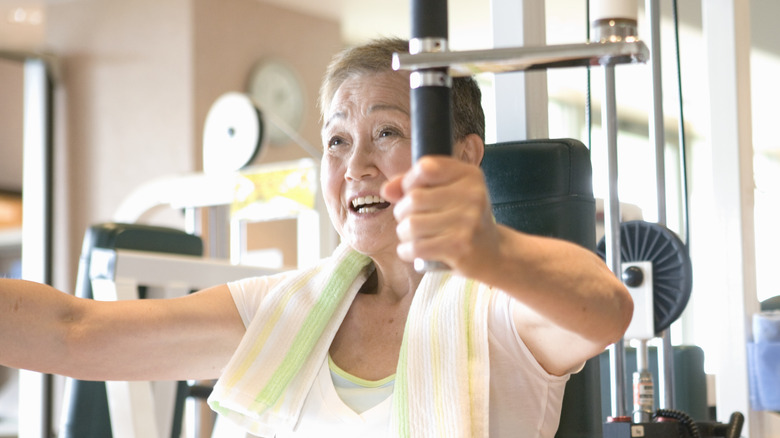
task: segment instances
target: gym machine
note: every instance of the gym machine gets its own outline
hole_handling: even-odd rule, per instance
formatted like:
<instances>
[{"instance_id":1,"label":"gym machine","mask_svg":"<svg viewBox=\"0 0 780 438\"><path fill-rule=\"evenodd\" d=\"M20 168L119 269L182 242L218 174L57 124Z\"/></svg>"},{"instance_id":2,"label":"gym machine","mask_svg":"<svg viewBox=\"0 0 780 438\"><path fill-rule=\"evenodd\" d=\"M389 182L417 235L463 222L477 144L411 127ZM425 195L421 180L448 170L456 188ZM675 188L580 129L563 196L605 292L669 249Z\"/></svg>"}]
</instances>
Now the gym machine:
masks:
<instances>
[{"instance_id":1,"label":"gym machine","mask_svg":"<svg viewBox=\"0 0 780 438\"><path fill-rule=\"evenodd\" d=\"M739 437L745 417L739 412L732 414L729 424L697 423L684 413L673 409L671 340L667 329L680 315L687 304L691 289L691 266L686 246L676 235L662 224L639 221L620 223L620 207L617 189L617 126L615 90L615 67L621 64L651 61L653 77L653 120L658 177L659 217L665 220L665 207L660 70L658 54L659 10L656 0L647 0L651 34L650 41L652 52L637 36L637 7L632 0L602 0L590 4L591 41L587 43L453 52L448 49L447 0L411 0L411 35L408 53L394 53L393 69L410 71L413 160L428 154L450 154L452 141L450 92L453 76L524 71L580 66L598 66L604 69L605 93L602 108L602 118L607 137L608 196L605 202L605 236L599 244L598 251L612 271L623 280L634 298L638 310L626 336L640 341L637 350L637 370L633 375L634 399L632 415L628 415L625 397L625 345L623 339L610 348L611 413L602 428L604 438L641 437ZM658 353L662 408L653 413L654 385L647 364L647 341L660 336L663 341ZM414 266L419 270L447 269L438 262L418 260Z\"/></svg>"}]
</instances>

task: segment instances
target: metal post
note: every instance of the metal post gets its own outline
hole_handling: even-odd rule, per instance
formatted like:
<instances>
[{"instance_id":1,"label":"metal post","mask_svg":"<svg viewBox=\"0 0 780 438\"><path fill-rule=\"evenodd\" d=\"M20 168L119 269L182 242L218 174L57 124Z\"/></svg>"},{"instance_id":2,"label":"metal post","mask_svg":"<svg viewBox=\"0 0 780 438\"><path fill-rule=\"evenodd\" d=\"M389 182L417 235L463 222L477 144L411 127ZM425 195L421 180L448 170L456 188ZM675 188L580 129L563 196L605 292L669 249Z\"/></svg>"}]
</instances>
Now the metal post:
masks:
<instances>
[{"instance_id":1,"label":"metal post","mask_svg":"<svg viewBox=\"0 0 780 438\"><path fill-rule=\"evenodd\" d=\"M602 109L602 126L607 140L608 176L608 194L605 203L605 211L604 222L605 226L606 260L608 266L616 276L621 276L621 266L620 215L618 191L617 126L614 65L610 63L604 65L605 88ZM612 413L613 417L621 417L626 416L625 383L625 347L622 339L610 346L610 370Z\"/></svg>"},{"instance_id":2,"label":"metal post","mask_svg":"<svg viewBox=\"0 0 780 438\"><path fill-rule=\"evenodd\" d=\"M230 255L229 225L230 209L230 205L211 206L208 210L208 256L212 258L221 259L228 259Z\"/></svg>"},{"instance_id":3,"label":"metal post","mask_svg":"<svg viewBox=\"0 0 780 438\"><path fill-rule=\"evenodd\" d=\"M44 60L31 58L25 61L24 72L24 134L23 179L22 278L46 284L51 284L52 276L52 252L51 248L53 215L52 208L52 154L51 87L46 64ZM53 379L51 375L41 374L29 371L20 371L19 411L26 413L28 420L19 424L19 436L23 438L48 437L52 431L52 397Z\"/></svg>"},{"instance_id":4,"label":"metal post","mask_svg":"<svg viewBox=\"0 0 780 438\"><path fill-rule=\"evenodd\" d=\"M649 138L655 149L657 208L657 222L662 225L667 225L665 173L665 136L663 108L660 30L660 9L658 0L646 0L645 5L648 16L649 26L649 39L648 43L650 52L649 64L651 68L653 110L650 119ZM658 350L658 387L659 407L672 409L675 407L673 349L669 330L665 330L661 335L662 343Z\"/></svg>"},{"instance_id":5,"label":"metal post","mask_svg":"<svg viewBox=\"0 0 780 438\"><path fill-rule=\"evenodd\" d=\"M664 152L665 142L663 111L660 39L660 24L658 0L646 0L646 9L648 13L649 25L649 39L648 43L650 54L649 64L651 69L652 91L652 112L649 122L650 127L649 132L650 143L654 146L655 150L657 199L658 224L666 225L666 203L665 170Z\"/></svg>"},{"instance_id":6,"label":"metal post","mask_svg":"<svg viewBox=\"0 0 780 438\"><path fill-rule=\"evenodd\" d=\"M674 376L674 366L673 347L671 343L671 339L670 330L666 329L661 335L662 343L658 350L659 380L658 386L659 390L659 407L663 409L675 409Z\"/></svg>"}]
</instances>

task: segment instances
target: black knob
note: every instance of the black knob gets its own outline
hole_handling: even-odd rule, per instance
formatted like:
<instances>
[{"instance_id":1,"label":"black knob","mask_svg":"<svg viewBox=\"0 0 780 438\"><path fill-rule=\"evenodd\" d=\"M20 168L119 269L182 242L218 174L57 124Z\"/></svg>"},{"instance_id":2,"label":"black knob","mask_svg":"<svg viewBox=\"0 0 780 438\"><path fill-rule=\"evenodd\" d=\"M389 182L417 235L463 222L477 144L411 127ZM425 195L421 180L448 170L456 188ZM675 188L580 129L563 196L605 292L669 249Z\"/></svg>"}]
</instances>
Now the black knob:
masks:
<instances>
[{"instance_id":1,"label":"black knob","mask_svg":"<svg viewBox=\"0 0 780 438\"><path fill-rule=\"evenodd\" d=\"M644 275L642 270L636 266L629 266L622 274L622 280L624 284L630 287L637 287L641 285L644 279Z\"/></svg>"}]
</instances>

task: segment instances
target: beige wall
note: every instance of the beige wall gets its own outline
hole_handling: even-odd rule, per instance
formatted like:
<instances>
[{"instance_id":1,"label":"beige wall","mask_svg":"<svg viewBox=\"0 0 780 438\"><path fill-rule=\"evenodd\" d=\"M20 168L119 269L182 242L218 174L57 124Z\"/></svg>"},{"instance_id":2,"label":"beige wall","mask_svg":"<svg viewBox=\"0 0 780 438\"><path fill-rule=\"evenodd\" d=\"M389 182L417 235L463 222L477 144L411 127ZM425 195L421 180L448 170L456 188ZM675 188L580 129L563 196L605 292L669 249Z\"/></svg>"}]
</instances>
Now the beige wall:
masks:
<instances>
[{"instance_id":1,"label":"beige wall","mask_svg":"<svg viewBox=\"0 0 780 438\"><path fill-rule=\"evenodd\" d=\"M55 167L57 186L55 197L55 254L58 274L63 274L64 288L71 287L83 233L89 224L110 220L121 199L143 182L160 175L188 171L193 168L192 145L193 134L192 107L191 37L190 8L188 0L141 0L130 2L115 0L89 0L51 4L47 11L47 46L58 59L55 100Z\"/></svg>"},{"instance_id":2,"label":"beige wall","mask_svg":"<svg viewBox=\"0 0 780 438\"><path fill-rule=\"evenodd\" d=\"M281 58L300 74L308 101L300 132L313 145L320 145L318 115L315 106L315 102L321 78L327 64L333 55L342 47L338 23L304 15L254 0L194 0L194 54L195 94L196 143L200 143L203 124L207 112L213 101L221 94L227 91L245 91L251 68L260 60L270 57ZM270 148L263 161L278 161L309 156L294 144L284 146Z\"/></svg>"},{"instance_id":3,"label":"beige wall","mask_svg":"<svg viewBox=\"0 0 780 438\"><path fill-rule=\"evenodd\" d=\"M55 233L56 283L69 290L75 282L75 271L84 230L91 224L110 220L122 199L143 183L155 178L199 169L201 134L206 113L216 97L227 91L243 91L252 65L260 58L271 55L282 58L298 70L305 83L310 109L303 118L302 136L319 145L318 122L313 103L321 75L331 55L341 47L338 23L307 16L252 0L83 0L50 4L47 11L48 27L46 39L49 50L58 58L56 99L55 170L58 174L55 202L56 220ZM283 160L305 155L295 145L289 145L272 149L264 160ZM164 222L180 220L177 211L161 218Z\"/></svg>"}]
</instances>

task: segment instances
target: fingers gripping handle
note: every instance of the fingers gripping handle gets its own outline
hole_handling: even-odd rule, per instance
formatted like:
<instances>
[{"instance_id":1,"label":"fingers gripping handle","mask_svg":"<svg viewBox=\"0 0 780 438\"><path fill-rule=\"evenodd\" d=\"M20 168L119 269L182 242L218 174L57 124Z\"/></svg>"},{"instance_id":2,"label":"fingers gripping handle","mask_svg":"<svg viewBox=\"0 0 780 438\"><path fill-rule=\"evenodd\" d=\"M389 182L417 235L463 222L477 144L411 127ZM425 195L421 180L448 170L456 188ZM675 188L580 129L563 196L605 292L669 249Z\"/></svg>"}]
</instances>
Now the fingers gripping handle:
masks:
<instances>
[{"instance_id":1,"label":"fingers gripping handle","mask_svg":"<svg viewBox=\"0 0 780 438\"><path fill-rule=\"evenodd\" d=\"M452 81L447 69L422 69L411 72L410 83L412 146L412 157L415 162L424 155L452 155L453 134L452 129L452 100L451 93ZM447 0L411 0L411 17L412 27L409 48L411 54L424 52L447 51L448 27ZM442 262L415 259L414 266L418 272L450 269Z\"/></svg>"}]
</instances>

